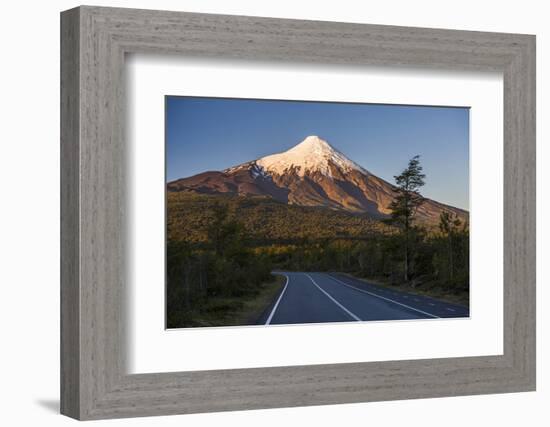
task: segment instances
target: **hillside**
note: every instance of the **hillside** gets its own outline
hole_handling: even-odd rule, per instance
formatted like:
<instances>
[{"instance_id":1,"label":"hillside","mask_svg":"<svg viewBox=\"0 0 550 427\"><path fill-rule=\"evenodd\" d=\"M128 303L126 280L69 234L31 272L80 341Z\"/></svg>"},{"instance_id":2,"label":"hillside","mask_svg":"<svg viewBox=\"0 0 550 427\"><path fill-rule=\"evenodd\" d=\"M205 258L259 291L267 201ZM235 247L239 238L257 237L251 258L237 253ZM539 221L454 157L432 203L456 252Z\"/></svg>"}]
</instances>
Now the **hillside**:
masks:
<instances>
[{"instance_id":1,"label":"hillside","mask_svg":"<svg viewBox=\"0 0 550 427\"><path fill-rule=\"evenodd\" d=\"M204 243L208 240L207 231L212 221L213 209L216 205L222 205L227 207L231 215L243 225L243 231L247 239L256 243L276 242L292 242L308 239L315 240L338 237L355 238L365 236L374 231L390 231L389 227L364 215L356 215L341 211L333 211L322 208L287 205L271 198L262 196L248 197L229 195L202 194L190 192L167 192L167 225L168 241L185 241L191 243Z\"/></svg>"}]
</instances>

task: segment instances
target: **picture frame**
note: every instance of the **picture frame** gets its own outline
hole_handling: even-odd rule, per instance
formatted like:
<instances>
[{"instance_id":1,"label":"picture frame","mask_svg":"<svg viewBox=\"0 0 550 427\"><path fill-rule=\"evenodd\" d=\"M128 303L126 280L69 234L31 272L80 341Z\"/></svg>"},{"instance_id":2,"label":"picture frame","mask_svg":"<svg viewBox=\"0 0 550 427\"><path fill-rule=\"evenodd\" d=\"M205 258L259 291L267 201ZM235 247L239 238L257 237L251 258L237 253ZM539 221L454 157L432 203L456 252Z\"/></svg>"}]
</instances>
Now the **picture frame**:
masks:
<instances>
[{"instance_id":1,"label":"picture frame","mask_svg":"<svg viewBox=\"0 0 550 427\"><path fill-rule=\"evenodd\" d=\"M83 6L61 13L61 414L83 420L269 408L526 391L536 390L535 296L535 36L527 35L325 22ZM125 210L126 181L124 60L127 53L175 54L197 57L279 60L352 66L361 65L407 66L454 70L502 71L504 82L504 347L502 355L397 361L391 361L146 374L126 374L125 284L127 275Z\"/></svg>"}]
</instances>

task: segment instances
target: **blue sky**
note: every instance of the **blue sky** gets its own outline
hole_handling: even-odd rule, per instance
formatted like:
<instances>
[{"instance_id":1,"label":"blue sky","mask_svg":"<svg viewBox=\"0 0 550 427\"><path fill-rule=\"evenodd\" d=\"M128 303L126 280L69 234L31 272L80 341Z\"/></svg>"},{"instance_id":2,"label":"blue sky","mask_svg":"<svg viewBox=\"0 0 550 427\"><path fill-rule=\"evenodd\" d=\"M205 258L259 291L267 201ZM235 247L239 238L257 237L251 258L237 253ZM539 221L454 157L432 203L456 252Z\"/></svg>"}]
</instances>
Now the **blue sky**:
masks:
<instances>
[{"instance_id":1,"label":"blue sky","mask_svg":"<svg viewBox=\"0 0 550 427\"><path fill-rule=\"evenodd\" d=\"M354 161L381 178L393 183L393 177L406 167L408 160L416 154L420 155L426 178L422 193L427 197L465 209L469 209L469 108L460 108L339 103L184 97L168 96L166 100L166 138L167 180L169 181L209 170L219 170L267 155L287 150L300 142L308 135L318 135Z\"/></svg>"}]
</instances>

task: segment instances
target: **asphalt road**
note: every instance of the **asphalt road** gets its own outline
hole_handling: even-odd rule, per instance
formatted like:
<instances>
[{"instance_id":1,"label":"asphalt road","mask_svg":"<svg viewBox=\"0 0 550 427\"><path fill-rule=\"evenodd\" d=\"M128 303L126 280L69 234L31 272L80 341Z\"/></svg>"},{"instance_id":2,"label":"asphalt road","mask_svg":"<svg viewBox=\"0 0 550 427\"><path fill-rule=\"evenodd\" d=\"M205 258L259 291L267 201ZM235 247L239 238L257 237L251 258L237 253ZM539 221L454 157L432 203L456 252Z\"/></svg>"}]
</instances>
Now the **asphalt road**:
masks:
<instances>
[{"instance_id":1,"label":"asphalt road","mask_svg":"<svg viewBox=\"0 0 550 427\"><path fill-rule=\"evenodd\" d=\"M260 318L257 324L289 324L335 322L445 318L469 317L468 308L432 298L393 290L367 283L361 280L337 273L299 272L277 272L286 276L287 280L283 289Z\"/></svg>"}]
</instances>

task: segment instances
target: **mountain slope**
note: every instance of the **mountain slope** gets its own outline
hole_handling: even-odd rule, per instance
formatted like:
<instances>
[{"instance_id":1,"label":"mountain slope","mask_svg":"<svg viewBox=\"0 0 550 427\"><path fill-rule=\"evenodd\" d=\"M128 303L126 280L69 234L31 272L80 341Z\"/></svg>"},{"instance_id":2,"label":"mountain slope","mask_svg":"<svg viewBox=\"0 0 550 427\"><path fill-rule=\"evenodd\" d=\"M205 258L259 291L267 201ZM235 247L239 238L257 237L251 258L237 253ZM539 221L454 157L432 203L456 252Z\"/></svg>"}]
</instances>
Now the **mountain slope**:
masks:
<instances>
[{"instance_id":1,"label":"mountain slope","mask_svg":"<svg viewBox=\"0 0 550 427\"><path fill-rule=\"evenodd\" d=\"M167 196L167 229L169 241L183 241L195 244L208 244L208 228L212 225L214 208L222 206L228 210L230 217L235 218L243 225L243 232L248 243L263 244L301 244L305 238L311 241L340 238L351 239L361 239L378 232L390 232L391 228L365 215L352 214L345 211L333 211L321 208L282 204L269 197L261 196L241 197L227 194L215 195L190 192L170 192Z\"/></svg>"},{"instance_id":2,"label":"mountain slope","mask_svg":"<svg viewBox=\"0 0 550 427\"><path fill-rule=\"evenodd\" d=\"M389 183L371 173L348 158L325 141L317 136L308 136L304 141L285 152L271 155L249 162L232 167L220 172L216 171L205 172L191 177L179 179L168 184L168 191L184 191L208 194L227 194L247 196L268 196L279 202L301 206L317 206L359 214L366 213L377 218L386 217L390 212L388 207L395 196L394 187ZM438 222L440 213L444 210L452 212L466 220L469 212L431 200L427 198L417 211L417 217L421 222L434 223Z\"/></svg>"}]
</instances>

